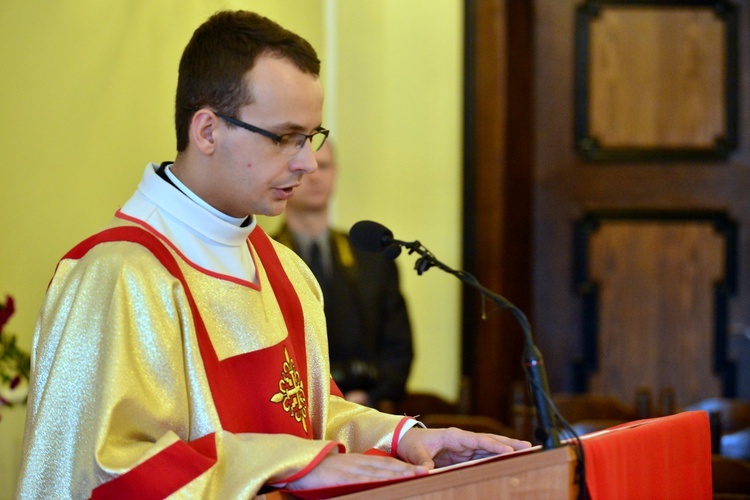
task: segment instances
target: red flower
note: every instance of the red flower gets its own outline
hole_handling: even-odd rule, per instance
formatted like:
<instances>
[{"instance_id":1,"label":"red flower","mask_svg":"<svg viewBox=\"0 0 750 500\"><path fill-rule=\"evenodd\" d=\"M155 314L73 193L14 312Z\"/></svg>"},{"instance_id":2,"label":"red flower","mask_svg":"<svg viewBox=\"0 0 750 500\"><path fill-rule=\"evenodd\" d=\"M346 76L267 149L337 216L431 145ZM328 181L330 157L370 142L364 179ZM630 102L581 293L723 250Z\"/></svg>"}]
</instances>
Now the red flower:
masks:
<instances>
[{"instance_id":1,"label":"red flower","mask_svg":"<svg viewBox=\"0 0 750 500\"><path fill-rule=\"evenodd\" d=\"M12 296L6 296L6 302L4 306L0 306L0 333L6 322L7 322L14 312L14 302Z\"/></svg>"}]
</instances>

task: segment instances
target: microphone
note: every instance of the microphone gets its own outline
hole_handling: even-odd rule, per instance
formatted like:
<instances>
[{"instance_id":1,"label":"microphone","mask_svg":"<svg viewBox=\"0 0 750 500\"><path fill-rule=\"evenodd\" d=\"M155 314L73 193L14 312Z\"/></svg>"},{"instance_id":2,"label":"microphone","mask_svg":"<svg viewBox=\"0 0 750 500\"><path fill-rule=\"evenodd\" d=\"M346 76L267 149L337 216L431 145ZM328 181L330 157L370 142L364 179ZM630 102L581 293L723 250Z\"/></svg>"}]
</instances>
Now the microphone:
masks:
<instances>
[{"instance_id":1,"label":"microphone","mask_svg":"<svg viewBox=\"0 0 750 500\"><path fill-rule=\"evenodd\" d=\"M399 256L401 252L401 248L393 237L393 233L383 225L373 221L363 220L354 224L350 230L349 235L349 240L354 247L362 251L376 253L383 252L386 258L393 260Z\"/></svg>"},{"instance_id":2,"label":"microphone","mask_svg":"<svg viewBox=\"0 0 750 500\"><path fill-rule=\"evenodd\" d=\"M364 220L358 222L353 225L349 233L349 237L350 241L354 247L360 250L368 252L380 252L393 242L393 233L383 225L373 221Z\"/></svg>"},{"instance_id":3,"label":"microphone","mask_svg":"<svg viewBox=\"0 0 750 500\"><path fill-rule=\"evenodd\" d=\"M556 418L558 422L566 423L555 407L550 397L547 378L541 353L534 344L530 324L524 313L504 297L491 291L479 283L477 279L469 273L451 268L436 259L434 255L418 241L408 242L395 239L391 230L376 222L365 220L353 224L349 234L350 243L357 249L367 252L383 252L388 258L395 259L400 253L402 247L407 248L410 254L417 252L420 256L415 265L415 269L419 275L434 266L457 277L463 282L479 290L483 297L487 297L500 307L509 310L516 318L523 330L526 342L522 362L528 383L537 412L538 425L537 436L545 449L553 448L561 446L558 427L553 423Z\"/></svg>"}]
</instances>

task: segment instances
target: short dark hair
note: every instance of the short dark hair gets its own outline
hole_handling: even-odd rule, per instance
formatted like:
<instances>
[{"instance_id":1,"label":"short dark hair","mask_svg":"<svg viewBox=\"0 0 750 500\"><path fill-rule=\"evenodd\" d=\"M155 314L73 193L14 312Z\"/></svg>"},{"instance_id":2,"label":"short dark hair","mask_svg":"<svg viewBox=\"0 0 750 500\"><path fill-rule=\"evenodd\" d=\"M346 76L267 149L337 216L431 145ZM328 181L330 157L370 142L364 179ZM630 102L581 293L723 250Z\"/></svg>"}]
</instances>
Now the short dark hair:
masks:
<instances>
[{"instance_id":1,"label":"short dark hair","mask_svg":"<svg viewBox=\"0 0 750 500\"><path fill-rule=\"evenodd\" d=\"M235 116L239 108L252 102L253 97L246 87L244 77L253 67L259 56L268 55L287 59L302 71L317 77L320 73L320 62L314 49L305 39L263 16L247 11L220 11L212 16L194 32L181 57L175 103L175 126L178 152L183 152L188 147L190 122L194 113L199 109L208 107L219 113Z\"/></svg>"}]
</instances>

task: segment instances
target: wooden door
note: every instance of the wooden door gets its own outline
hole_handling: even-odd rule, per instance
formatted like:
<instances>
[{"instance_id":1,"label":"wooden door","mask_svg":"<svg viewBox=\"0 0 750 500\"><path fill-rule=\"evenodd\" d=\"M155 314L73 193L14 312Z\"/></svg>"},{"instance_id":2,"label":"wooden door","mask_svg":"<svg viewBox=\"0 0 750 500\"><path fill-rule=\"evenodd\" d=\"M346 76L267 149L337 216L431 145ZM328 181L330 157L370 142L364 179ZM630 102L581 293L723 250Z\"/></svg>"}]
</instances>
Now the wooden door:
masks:
<instances>
[{"instance_id":1,"label":"wooden door","mask_svg":"<svg viewBox=\"0 0 750 500\"><path fill-rule=\"evenodd\" d=\"M584 333L590 320L585 298L577 287L575 264L576 225L593 213L608 211L720 213L736 224L736 285L717 312L712 279L726 280L726 253L720 242L702 229L691 235L663 233L645 238L637 252L654 257L676 251L688 269L693 263L701 268L691 280L676 270L671 291L647 272L631 277L635 287L654 290L650 300L694 296L688 319L678 309L656 309L652 317L636 310L630 320L634 331L647 327L670 333L657 341L667 350L691 341L680 338L680 331L701 330L706 337L689 347L699 382L685 380L678 405L691 404L691 399L712 393L750 397L750 341L742 334L750 323L750 272L746 269L750 250L750 143L747 132L750 110L750 0L714 3L717 9L736 8L736 94L695 85L708 85L727 61L703 56L696 40L692 54L674 52L667 23L661 27L663 36L649 30L650 43L638 46L658 52L649 60L683 57L695 64L693 80L684 72L679 82L662 75L660 85L640 95L639 112L628 115L628 105L598 106L591 111L593 134L611 134L607 154L590 154L576 129L576 14L583 0L466 0L467 50L465 172L465 268L525 310L531 319L537 345L543 353L552 390L556 392L580 389L581 363L590 344ZM474 410L510 421L510 383L523 377L520 367L521 335L506 314L493 314L488 321L478 320L479 303L468 290L464 313L464 372L471 380ZM630 404L633 384L650 382L656 391L662 385L682 381L659 376L641 380L636 360L622 368L627 384L618 384L597 371L588 370L586 390L613 392ZM640 233L611 233L607 229L593 239L595 255L611 255L644 238ZM598 331L614 339L621 334L635 344L638 334L619 330L620 310L598 310ZM703 10L683 33L711 33L710 39L721 45L727 42L704 24L716 21ZM728 382L722 367L716 370L716 349L713 335L719 328L727 366L735 366L735 386ZM612 89L632 87L633 72L622 70L607 73ZM599 264L588 270L618 294L623 286ZM646 154L609 155L624 144ZM599 366L624 357L615 350L598 359ZM684 360L667 353L660 363L678 364ZM734 110L740 126L727 120L728 102ZM662 154L676 144L678 151L696 149L685 154ZM682 106L672 114L664 102ZM605 31L605 39L618 44L618 38ZM663 373L683 373L667 366ZM714 140L717 131L729 141ZM648 109L657 110L649 122ZM716 327L717 314L725 322ZM612 294L612 302L625 299ZM660 24L647 16L644 22ZM632 135L616 135L624 129Z\"/></svg>"}]
</instances>

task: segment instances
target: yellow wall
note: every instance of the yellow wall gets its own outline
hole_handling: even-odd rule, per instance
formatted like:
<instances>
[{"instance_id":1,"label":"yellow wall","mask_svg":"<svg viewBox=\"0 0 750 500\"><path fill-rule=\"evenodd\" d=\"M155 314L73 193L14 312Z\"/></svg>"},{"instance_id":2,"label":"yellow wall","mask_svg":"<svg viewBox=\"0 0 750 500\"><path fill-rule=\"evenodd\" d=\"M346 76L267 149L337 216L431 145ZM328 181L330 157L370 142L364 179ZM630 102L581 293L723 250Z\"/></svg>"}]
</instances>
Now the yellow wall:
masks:
<instances>
[{"instance_id":1,"label":"yellow wall","mask_svg":"<svg viewBox=\"0 0 750 500\"><path fill-rule=\"evenodd\" d=\"M326 92L326 125L333 129L342 167L336 204L337 221L343 228L364 217L387 224L402 239L419 239L449 265L460 265L461 1L402 0L224 0L59 0L52 2L1 0L0 9L0 295L13 294L18 311L6 329L18 335L20 344L29 349L36 315L57 260L70 247L103 225L133 191L147 162L174 158L173 99L179 55L194 29L210 14L222 8L252 8L306 37L321 54ZM415 329L417 358L409 387L432 391L453 399L458 393L459 284L436 269L419 278L412 270L414 257L405 255L398 259ZM5 409L0 427L0 498L11 498L17 474L24 411ZM263 220L264 228L275 222Z\"/></svg>"},{"instance_id":2,"label":"yellow wall","mask_svg":"<svg viewBox=\"0 0 750 500\"><path fill-rule=\"evenodd\" d=\"M448 265L460 267L462 85L462 2L425 0L367 2L340 1L338 30L336 87L336 139L339 144L341 169L337 197L338 220L344 228L361 219L372 219L387 225L400 240L418 239ZM459 304L460 282L436 268L419 277L413 269L415 257L404 254L398 259L416 335L416 360L408 386L415 390L431 390L451 399L457 397L459 370Z\"/></svg>"}]
</instances>

